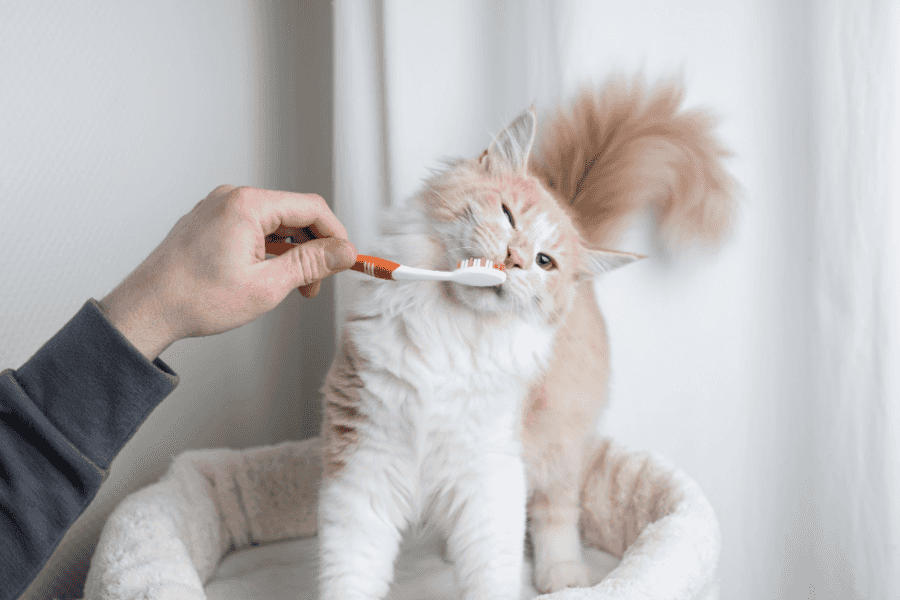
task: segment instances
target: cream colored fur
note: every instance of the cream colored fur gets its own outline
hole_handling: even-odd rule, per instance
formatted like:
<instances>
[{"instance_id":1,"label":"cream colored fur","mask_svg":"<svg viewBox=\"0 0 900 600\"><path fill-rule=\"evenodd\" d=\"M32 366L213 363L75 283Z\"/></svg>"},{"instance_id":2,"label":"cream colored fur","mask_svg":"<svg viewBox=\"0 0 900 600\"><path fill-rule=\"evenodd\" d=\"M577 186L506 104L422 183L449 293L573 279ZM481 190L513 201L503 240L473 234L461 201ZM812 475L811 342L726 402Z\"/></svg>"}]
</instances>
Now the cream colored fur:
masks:
<instances>
[{"instance_id":1,"label":"cream colored fur","mask_svg":"<svg viewBox=\"0 0 900 600\"><path fill-rule=\"evenodd\" d=\"M613 247L632 216L646 207L656 214L663 242L675 246L697 239L712 243L719 242L728 230L732 211L731 180L720 162L727 154L712 134L713 120L704 112L679 110L684 92L673 82L648 91L639 80L611 79L600 91L583 90L569 111L561 111L543 128L538 151L531 156L530 169L554 194L560 203L571 208L574 220L587 241L602 247ZM581 283L575 303L556 342L551 366L542 382L532 388L524 421L525 459L533 489L529 504L530 530L535 549L535 585L544 592L571 586L582 587L590 583L581 559L579 530L580 500L577 494L582 484L584 446L608 397L609 353L605 324L597 307L590 282Z\"/></svg>"},{"instance_id":2,"label":"cream colored fur","mask_svg":"<svg viewBox=\"0 0 900 600\"><path fill-rule=\"evenodd\" d=\"M664 91L643 110L646 99L639 92L624 96L624 109L614 118L601 118L606 105L580 100L581 116L558 118L545 132L539 161L530 162L536 131L536 114L529 109L507 127L478 159L457 161L430 179L406 207L387 216L391 229L380 252L383 257L416 267L448 269L465 257L482 257L507 264L508 282L495 290L429 282L402 284L369 279L345 325L341 346L324 388L323 478L319 508L322 599L381 599L388 590L402 530L421 523L438 529L447 537L447 549L465 599L518 599L528 505L537 587L543 591L590 584L582 562L578 526L585 446L607 395L608 351L603 321L594 301L590 281L594 275L635 260L636 255L598 249L591 238L618 228L595 220L626 218L628 211L603 209L602 202L657 203L666 215L727 214L727 207L706 208L704 202L725 202L728 195L715 195L708 184L700 193L689 182L707 181L694 158L714 145L702 130L679 136L692 128L661 126L679 119L676 102ZM655 177L653 185L669 182L669 192L638 194L638 184L593 205L583 191L626 179L620 172L653 173L653 162L672 177ZM725 221L707 218L694 232L704 233ZM549 159L574 153L582 159L571 164ZM620 132L592 131L596 121ZM617 152L618 162L602 163L606 152ZM682 210L686 197L697 206ZM655 120L653 126L641 127L641 120Z\"/></svg>"}]
</instances>

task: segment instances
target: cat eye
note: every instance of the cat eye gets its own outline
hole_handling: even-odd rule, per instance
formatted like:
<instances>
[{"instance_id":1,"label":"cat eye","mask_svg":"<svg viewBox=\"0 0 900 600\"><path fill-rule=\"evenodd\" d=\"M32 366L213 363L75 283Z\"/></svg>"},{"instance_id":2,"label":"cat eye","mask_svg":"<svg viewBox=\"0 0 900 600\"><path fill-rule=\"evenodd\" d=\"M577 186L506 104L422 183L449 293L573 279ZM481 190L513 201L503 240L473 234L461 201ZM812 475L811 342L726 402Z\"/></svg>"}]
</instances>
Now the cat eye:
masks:
<instances>
[{"instance_id":1,"label":"cat eye","mask_svg":"<svg viewBox=\"0 0 900 600\"><path fill-rule=\"evenodd\" d=\"M538 253L536 259L537 264L542 268L546 270L550 270L556 268L556 264L554 260L546 254L542 253Z\"/></svg>"},{"instance_id":2,"label":"cat eye","mask_svg":"<svg viewBox=\"0 0 900 600\"><path fill-rule=\"evenodd\" d=\"M508 219L512 227L515 228L515 225L514 220L511 213L505 204L502 204L502 209L504 213Z\"/></svg>"}]
</instances>

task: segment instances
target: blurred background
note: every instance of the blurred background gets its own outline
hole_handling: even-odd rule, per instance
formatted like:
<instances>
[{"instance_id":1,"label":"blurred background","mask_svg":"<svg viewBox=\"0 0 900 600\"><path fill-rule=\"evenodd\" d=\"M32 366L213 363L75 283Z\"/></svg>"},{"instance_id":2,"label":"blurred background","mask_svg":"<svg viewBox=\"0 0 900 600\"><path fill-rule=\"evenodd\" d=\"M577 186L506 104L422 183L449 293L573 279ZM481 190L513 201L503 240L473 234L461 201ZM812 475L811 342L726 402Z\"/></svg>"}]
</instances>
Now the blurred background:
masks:
<instances>
[{"instance_id":1,"label":"blurred background","mask_svg":"<svg viewBox=\"0 0 900 600\"><path fill-rule=\"evenodd\" d=\"M651 83L676 74L685 81L687 108L707 108L720 117L719 137L734 154L726 163L739 185L739 207L731 237L721 249L662 256L653 241L652 220L638 218L621 247L651 257L599 279L595 288L610 329L613 377L611 402L599 430L633 450L658 452L698 481L717 513L723 534L722 598L900 598L900 450L898 301L900 220L897 201L898 7L895 2L868 0L633 0L473 0L445 2L402 0L268 0L124 3L0 2L0 366L17 368L91 298L102 298L158 244L180 216L222 182L321 194L330 202L362 252L374 241L378 210L410 196L442 157L478 155L505 124L533 102L544 113L613 73L641 74ZM161 477L173 455L189 448L255 446L316 435L320 386L353 288L353 274L341 274L312 302L293 292L277 310L251 324L218 337L178 342L161 356L181 377L180 387L155 410L113 463L111 475L24 598L80 593L92 550L108 513L128 494Z\"/></svg>"}]
</instances>

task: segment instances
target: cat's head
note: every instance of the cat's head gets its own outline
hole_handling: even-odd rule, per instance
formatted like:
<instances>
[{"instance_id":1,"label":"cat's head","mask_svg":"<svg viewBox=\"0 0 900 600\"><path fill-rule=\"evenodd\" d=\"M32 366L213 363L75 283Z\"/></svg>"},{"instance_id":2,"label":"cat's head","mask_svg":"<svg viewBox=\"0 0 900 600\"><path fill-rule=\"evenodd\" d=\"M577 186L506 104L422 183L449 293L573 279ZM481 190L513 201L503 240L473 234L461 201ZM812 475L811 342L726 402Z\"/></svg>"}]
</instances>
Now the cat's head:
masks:
<instances>
[{"instance_id":1,"label":"cat's head","mask_svg":"<svg viewBox=\"0 0 900 600\"><path fill-rule=\"evenodd\" d=\"M457 161L428 181L421 196L436 252L443 262L437 268L452 269L458 261L479 256L506 265L507 281L501 286L482 288L448 284L444 291L450 299L481 313L495 314L515 312L531 320L553 322L568 311L579 283L598 274L629 263L639 257L633 254L592 248L584 240L573 218L574 213L566 209L541 182L528 171L529 156L535 139L537 118L533 109L529 109L513 121L478 158Z\"/></svg>"}]
</instances>

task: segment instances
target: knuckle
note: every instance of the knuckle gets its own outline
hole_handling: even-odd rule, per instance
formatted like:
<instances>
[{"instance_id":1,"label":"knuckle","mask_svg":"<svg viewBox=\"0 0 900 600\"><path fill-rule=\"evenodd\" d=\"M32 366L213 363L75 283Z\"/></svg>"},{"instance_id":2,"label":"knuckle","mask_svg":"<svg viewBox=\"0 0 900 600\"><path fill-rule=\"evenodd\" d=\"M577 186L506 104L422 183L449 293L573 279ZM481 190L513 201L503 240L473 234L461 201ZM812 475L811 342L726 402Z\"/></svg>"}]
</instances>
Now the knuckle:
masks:
<instances>
[{"instance_id":1,"label":"knuckle","mask_svg":"<svg viewBox=\"0 0 900 600\"><path fill-rule=\"evenodd\" d=\"M302 277L301 279L302 285L307 285L313 281L314 273L314 261L311 249L305 249L307 250L301 253L301 273Z\"/></svg>"},{"instance_id":2,"label":"knuckle","mask_svg":"<svg viewBox=\"0 0 900 600\"><path fill-rule=\"evenodd\" d=\"M324 198L319 195L315 194L308 194L304 197L310 202L316 206L317 212L322 213L330 210Z\"/></svg>"},{"instance_id":3,"label":"knuckle","mask_svg":"<svg viewBox=\"0 0 900 600\"><path fill-rule=\"evenodd\" d=\"M227 184L223 184L216 187L209 195L216 196L226 195L236 188L235 186Z\"/></svg>"},{"instance_id":4,"label":"knuckle","mask_svg":"<svg viewBox=\"0 0 900 600\"><path fill-rule=\"evenodd\" d=\"M305 284L306 280L306 275L304 263L304 251L302 247L296 249L291 251L286 254L289 260L288 269L289 277L296 282L299 281L299 285Z\"/></svg>"},{"instance_id":5,"label":"knuckle","mask_svg":"<svg viewBox=\"0 0 900 600\"><path fill-rule=\"evenodd\" d=\"M320 247L309 244L305 244L299 247L298 258L296 264L296 275L301 285L308 285L320 279L323 273L324 259L324 251Z\"/></svg>"},{"instance_id":6,"label":"knuckle","mask_svg":"<svg viewBox=\"0 0 900 600\"><path fill-rule=\"evenodd\" d=\"M255 189L247 186L242 186L234 189L230 193L230 203L235 210L242 214L246 214L251 211L255 203L256 196Z\"/></svg>"},{"instance_id":7,"label":"knuckle","mask_svg":"<svg viewBox=\"0 0 900 600\"><path fill-rule=\"evenodd\" d=\"M249 200L253 198L255 190L254 188L247 186L241 186L233 189L233 195L236 199Z\"/></svg>"}]
</instances>

